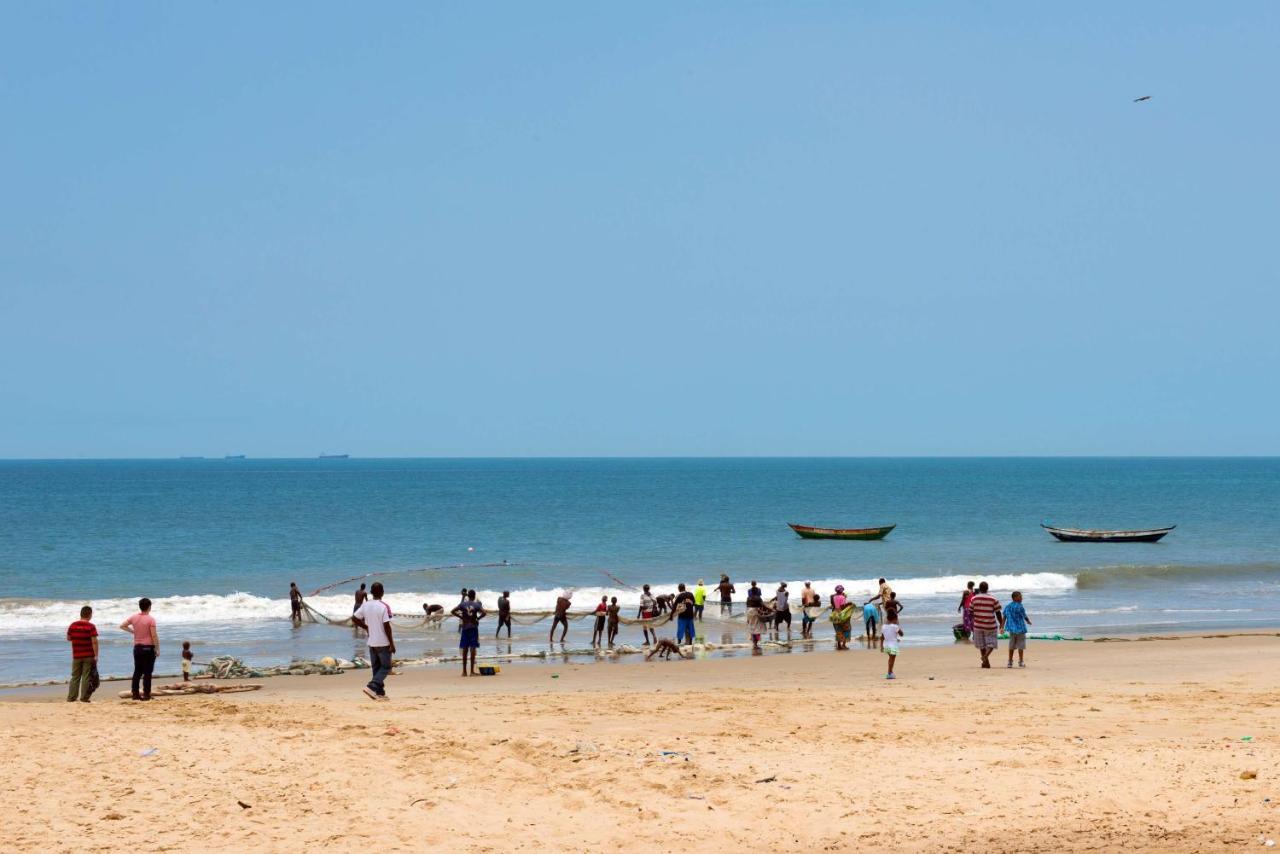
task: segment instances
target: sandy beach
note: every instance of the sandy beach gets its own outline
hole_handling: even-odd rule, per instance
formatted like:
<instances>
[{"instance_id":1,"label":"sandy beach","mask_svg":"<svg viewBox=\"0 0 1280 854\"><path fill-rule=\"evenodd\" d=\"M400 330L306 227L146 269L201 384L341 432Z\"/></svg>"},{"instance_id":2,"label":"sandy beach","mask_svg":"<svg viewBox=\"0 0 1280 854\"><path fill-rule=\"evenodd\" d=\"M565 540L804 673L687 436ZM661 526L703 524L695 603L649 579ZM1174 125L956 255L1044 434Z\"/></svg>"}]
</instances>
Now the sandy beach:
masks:
<instances>
[{"instance_id":1,"label":"sandy beach","mask_svg":"<svg viewBox=\"0 0 1280 854\"><path fill-rule=\"evenodd\" d=\"M1280 636L1258 634L1102 643L1032 643L1027 669L981 669L970 647L903 649L897 682L883 680L884 656L868 651L622 665L590 664L508 666L497 677L462 679L453 668L410 669L388 680L391 702L374 704L359 693L367 672L271 679L257 693L160 699L148 704L116 701L117 682L104 685L92 705L66 704L57 688L11 692L0 704L0 737L9 758L0 792L0 843L22 850L180 850L356 848L417 849L437 843L463 850L582 850L646 845L667 851L711 842L716 849L809 848L820 850L1215 850L1262 844L1279 836Z\"/></svg>"}]
</instances>

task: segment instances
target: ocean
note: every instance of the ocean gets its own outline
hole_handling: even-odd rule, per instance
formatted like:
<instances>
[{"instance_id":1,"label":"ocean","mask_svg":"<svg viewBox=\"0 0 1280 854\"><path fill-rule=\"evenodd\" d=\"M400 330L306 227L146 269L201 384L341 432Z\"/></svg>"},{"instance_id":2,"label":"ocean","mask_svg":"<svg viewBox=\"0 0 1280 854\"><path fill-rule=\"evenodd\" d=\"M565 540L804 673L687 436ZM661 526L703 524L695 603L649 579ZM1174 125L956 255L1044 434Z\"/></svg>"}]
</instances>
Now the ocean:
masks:
<instances>
[{"instance_id":1,"label":"ocean","mask_svg":"<svg viewBox=\"0 0 1280 854\"><path fill-rule=\"evenodd\" d=\"M198 662L225 653L259 665L362 653L363 642L349 628L289 622L287 592L292 580L307 594L341 579L376 572L397 615L419 614L425 601L452 607L462 586L474 587L491 608L499 590L509 589L516 610L550 609L561 589L572 588L576 609L590 609L602 595L616 596L633 615L642 582L661 592L728 573L742 595L753 578L770 594L785 579L794 593L807 580L826 598L838 582L865 599L886 576L903 602L907 644L947 643L965 581L987 579L1003 601L1014 588L1022 590L1035 633L1086 636L1190 630L1215 631L1280 626L1280 458L1253 458L481 459L66 461L0 461L0 685L66 678L69 653L63 634L82 604L92 604L102 639L101 671L128 675L130 637L116 628L143 595L153 599L162 639L161 673L177 672L181 641L191 641ZM1177 524L1176 530L1158 544L1060 544L1039 527L1041 520L1081 527L1133 528ZM590 620L572 623L566 648L548 646L546 622L518 628L511 644L495 645L482 626L482 653L564 654L589 647ZM804 541L789 531L786 522L845 527L897 524L881 542ZM401 633L399 656L439 657L455 653L456 631L450 626ZM350 615L353 582L307 597L312 607L335 616ZM744 640L740 620L719 620L711 606L698 634L721 644ZM640 630L624 627L620 641L638 646ZM830 623L817 625L822 648L829 648Z\"/></svg>"}]
</instances>

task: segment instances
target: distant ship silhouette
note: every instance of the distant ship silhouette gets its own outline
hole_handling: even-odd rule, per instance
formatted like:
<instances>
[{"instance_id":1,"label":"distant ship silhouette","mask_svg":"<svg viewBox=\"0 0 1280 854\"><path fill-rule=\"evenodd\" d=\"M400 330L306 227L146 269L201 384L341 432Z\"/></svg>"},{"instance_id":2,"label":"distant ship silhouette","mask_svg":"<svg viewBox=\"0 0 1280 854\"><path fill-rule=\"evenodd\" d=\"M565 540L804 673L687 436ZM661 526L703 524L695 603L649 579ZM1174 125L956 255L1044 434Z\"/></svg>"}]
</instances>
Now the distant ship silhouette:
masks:
<instances>
[{"instance_id":1,"label":"distant ship silhouette","mask_svg":"<svg viewBox=\"0 0 1280 854\"><path fill-rule=\"evenodd\" d=\"M332 454L322 453L319 455L319 459L348 459L350 454Z\"/></svg>"}]
</instances>

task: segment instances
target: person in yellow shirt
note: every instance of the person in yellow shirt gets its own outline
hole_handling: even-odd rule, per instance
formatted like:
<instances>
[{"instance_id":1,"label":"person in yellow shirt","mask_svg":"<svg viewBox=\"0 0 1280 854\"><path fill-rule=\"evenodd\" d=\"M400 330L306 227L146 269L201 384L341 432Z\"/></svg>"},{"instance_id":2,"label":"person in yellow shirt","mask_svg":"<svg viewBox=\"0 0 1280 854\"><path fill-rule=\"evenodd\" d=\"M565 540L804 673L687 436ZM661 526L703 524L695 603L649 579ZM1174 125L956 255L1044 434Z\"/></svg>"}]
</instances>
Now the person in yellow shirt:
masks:
<instances>
[{"instance_id":1,"label":"person in yellow shirt","mask_svg":"<svg viewBox=\"0 0 1280 854\"><path fill-rule=\"evenodd\" d=\"M704 608L707 591L704 585L704 579L699 579L694 591L694 606L695 618L700 622L703 618Z\"/></svg>"}]
</instances>

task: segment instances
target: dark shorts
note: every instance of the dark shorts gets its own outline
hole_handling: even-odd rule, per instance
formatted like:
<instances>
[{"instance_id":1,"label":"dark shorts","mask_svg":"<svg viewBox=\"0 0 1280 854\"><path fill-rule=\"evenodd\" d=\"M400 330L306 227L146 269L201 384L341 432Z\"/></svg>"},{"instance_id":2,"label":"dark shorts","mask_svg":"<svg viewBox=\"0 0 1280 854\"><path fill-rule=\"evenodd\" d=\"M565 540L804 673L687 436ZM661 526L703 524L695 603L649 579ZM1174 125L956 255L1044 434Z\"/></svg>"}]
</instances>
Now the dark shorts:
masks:
<instances>
[{"instance_id":1,"label":"dark shorts","mask_svg":"<svg viewBox=\"0 0 1280 854\"><path fill-rule=\"evenodd\" d=\"M785 623L786 625L790 626L791 622L791 612L789 611L779 611L775 613L774 620L775 626L779 626Z\"/></svg>"},{"instance_id":2,"label":"dark shorts","mask_svg":"<svg viewBox=\"0 0 1280 854\"><path fill-rule=\"evenodd\" d=\"M471 649L478 648L479 644L478 633L478 626L467 626L461 628L459 644L459 649Z\"/></svg>"}]
</instances>

